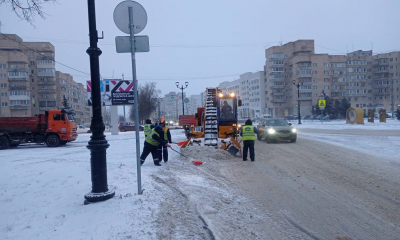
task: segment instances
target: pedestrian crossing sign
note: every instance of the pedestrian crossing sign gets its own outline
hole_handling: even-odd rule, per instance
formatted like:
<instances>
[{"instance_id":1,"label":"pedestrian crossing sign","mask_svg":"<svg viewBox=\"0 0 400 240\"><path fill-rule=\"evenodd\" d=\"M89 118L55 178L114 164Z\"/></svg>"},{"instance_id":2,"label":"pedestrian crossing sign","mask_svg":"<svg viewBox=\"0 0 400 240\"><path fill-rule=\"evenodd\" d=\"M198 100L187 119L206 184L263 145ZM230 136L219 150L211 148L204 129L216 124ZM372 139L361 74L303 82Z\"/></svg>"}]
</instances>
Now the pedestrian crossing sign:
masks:
<instances>
[{"instance_id":1,"label":"pedestrian crossing sign","mask_svg":"<svg viewBox=\"0 0 400 240\"><path fill-rule=\"evenodd\" d=\"M319 98L318 103L319 108L325 108L326 106L326 100L322 99L320 99Z\"/></svg>"}]
</instances>

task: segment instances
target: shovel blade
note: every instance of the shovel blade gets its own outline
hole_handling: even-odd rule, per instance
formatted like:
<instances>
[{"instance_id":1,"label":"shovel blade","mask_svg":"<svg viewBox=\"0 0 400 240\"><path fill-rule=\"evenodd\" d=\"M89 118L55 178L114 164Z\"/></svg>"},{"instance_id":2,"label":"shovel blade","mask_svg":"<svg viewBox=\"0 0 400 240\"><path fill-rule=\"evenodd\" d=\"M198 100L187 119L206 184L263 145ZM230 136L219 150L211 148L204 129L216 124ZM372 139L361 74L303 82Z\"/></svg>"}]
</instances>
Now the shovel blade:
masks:
<instances>
[{"instance_id":1,"label":"shovel blade","mask_svg":"<svg viewBox=\"0 0 400 240\"><path fill-rule=\"evenodd\" d=\"M234 156L237 156L235 155L239 152L239 148L238 150L235 146L231 146L226 150Z\"/></svg>"}]
</instances>

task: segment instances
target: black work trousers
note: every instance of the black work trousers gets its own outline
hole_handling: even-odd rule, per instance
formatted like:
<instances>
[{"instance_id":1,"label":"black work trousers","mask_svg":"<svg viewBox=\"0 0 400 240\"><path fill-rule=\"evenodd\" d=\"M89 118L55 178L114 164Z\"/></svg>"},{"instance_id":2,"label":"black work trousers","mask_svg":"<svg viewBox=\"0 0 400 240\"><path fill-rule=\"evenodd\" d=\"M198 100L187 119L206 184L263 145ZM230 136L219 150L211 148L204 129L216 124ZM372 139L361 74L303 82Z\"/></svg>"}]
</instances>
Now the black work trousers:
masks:
<instances>
[{"instance_id":1,"label":"black work trousers","mask_svg":"<svg viewBox=\"0 0 400 240\"><path fill-rule=\"evenodd\" d=\"M152 145L145 141L142 153L140 157L140 160L142 164L143 164L149 154L151 153L153 160L156 165L156 163L158 164L160 160L159 159L158 151L157 150L157 146Z\"/></svg>"},{"instance_id":2,"label":"black work trousers","mask_svg":"<svg viewBox=\"0 0 400 240\"><path fill-rule=\"evenodd\" d=\"M251 161L254 161L255 159L255 155L254 148L255 140L244 140L243 143L243 160L247 160L247 154L249 149L250 151L250 157Z\"/></svg>"},{"instance_id":3,"label":"black work trousers","mask_svg":"<svg viewBox=\"0 0 400 240\"><path fill-rule=\"evenodd\" d=\"M163 144L160 144L157 146L159 159L161 162L163 159L165 163L166 162L168 161L168 148L167 146Z\"/></svg>"}]
</instances>

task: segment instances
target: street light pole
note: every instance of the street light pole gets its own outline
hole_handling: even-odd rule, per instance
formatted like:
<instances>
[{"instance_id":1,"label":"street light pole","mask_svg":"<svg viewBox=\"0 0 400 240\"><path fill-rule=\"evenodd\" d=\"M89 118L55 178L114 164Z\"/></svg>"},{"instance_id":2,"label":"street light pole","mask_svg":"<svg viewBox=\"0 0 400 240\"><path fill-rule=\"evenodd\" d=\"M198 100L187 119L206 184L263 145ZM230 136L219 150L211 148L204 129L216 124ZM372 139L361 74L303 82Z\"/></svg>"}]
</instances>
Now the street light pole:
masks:
<instances>
[{"instance_id":1,"label":"street light pole","mask_svg":"<svg viewBox=\"0 0 400 240\"><path fill-rule=\"evenodd\" d=\"M299 101L300 95L300 87L303 83L304 82L299 80L296 85L296 80L292 80L293 86L294 84L297 88L298 96L298 124L302 124L301 121L300 106L300 99Z\"/></svg>"},{"instance_id":2,"label":"street light pole","mask_svg":"<svg viewBox=\"0 0 400 240\"><path fill-rule=\"evenodd\" d=\"M185 88L182 84L180 88L179 86L179 82L174 83L176 84L177 88L182 90L182 105L183 115L185 115L184 111L184 107L183 94L183 89L187 88L189 83L187 82L185 82Z\"/></svg>"},{"instance_id":3,"label":"street light pole","mask_svg":"<svg viewBox=\"0 0 400 240\"><path fill-rule=\"evenodd\" d=\"M92 133L91 139L88 143L87 147L91 153L91 171L92 191L85 195L85 204L89 204L91 202L103 201L111 198L115 195L115 191L109 191L107 181L106 150L109 146L104 134L105 126L103 120L101 106L100 80L99 57L102 52L97 46L98 36L96 27L95 4L95 0L88 0L88 12L89 28L90 46L86 51L90 58L91 85L92 107L93 117L92 117L90 129Z\"/></svg>"}]
</instances>

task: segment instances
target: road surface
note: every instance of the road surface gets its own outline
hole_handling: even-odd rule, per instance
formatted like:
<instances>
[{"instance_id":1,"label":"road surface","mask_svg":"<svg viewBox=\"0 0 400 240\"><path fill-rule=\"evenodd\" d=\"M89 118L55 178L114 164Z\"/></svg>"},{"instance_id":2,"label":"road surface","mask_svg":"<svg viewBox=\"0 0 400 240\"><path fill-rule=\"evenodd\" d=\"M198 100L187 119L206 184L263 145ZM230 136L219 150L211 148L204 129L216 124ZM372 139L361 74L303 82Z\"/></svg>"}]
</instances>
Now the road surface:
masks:
<instances>
[{"instance_id":1,"label":"road surface","mask_svg":"<svg viewBox=\"0 0 400 240\"><path fill-rule=\"evenodd\" d=\"M328 142L315 141L311 137L306 138L299 134L297 143L290 143L268 144L263 141L256 141L256 159L254 163L237 161L224 166L224 175L252 198L261 203L261 211L270 213L273 219L283 219L296 231L299 238L310 239L364 239L400 239L400 161L371 155L355 150L333 145ZM382 136L388 134L392 136L400 136L400 131L354 130L354 131L315 129L302 129L301 133L332 134L340 134L353 135L356 141L357 135ZM393 159L400 159L399 155L394 155Z\"/></svg>"}]
</instances>

